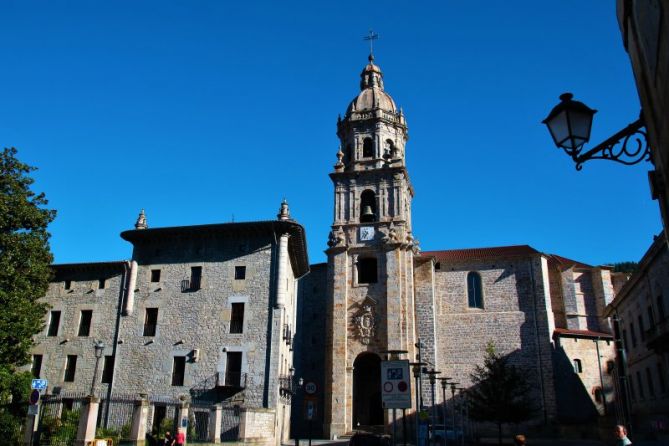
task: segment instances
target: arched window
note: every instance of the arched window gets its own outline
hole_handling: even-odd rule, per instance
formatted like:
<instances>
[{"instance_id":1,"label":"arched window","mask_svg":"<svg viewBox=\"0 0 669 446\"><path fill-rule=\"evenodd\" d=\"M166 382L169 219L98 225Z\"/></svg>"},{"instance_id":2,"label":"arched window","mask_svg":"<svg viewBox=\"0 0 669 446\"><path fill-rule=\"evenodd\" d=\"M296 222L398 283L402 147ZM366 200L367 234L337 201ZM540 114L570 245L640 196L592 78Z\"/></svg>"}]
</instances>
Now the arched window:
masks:
<instances>
[{"instance_id":1,"label":"arched window","mask_svg":"<svg viewBox=\"0 0 669 446\"><path fill-rule=\"evenodd\" d=\"M368 189L362 192L360 199L360 222L372 222L377 220L376 195L374 191Z\"/></svg>"},{"instance_id":2,"label":"arched window","mask_svg":"<svg viewBox=\"0 0 669 446\"><path fill-rule=\"evenodd\" d=\"M573 359L573 364L574 372L577 373L582 373L582 363L580 359Z\"/></svg>"},{"instance_id":3,"label":"arched window","mask_svg":"<svg viewBox=\"0 0 669 446\"><path fill-rule=\"evenodd\" d=\"M472 308L483 308L483 301L481 280L481 276L476 272L470 272L467 276L468 299L469 307Z\"/></svg>"},{"instance_id":4,"label":"arched window","mask_svg":"<svg viewBox=\"0 0 669 446\"><path fill-rule=\"evenodd\" d=\"M363 140L363 157L366 158L370 158L374 156L374 151L373 142L372 138L368 137Z\"/></svg>"},{"instance_id":5,"label":"arched window","mask_svg":"<svg viewBox=\"0 0 669 446\"><path fill-rule=\"evenodd\" d=\"M395 155L395 148L392 140L388 139L385 141L384 152L384 156L390 156L394 157Z\"/></svg>"},{"instance_id":6,"label":"arched window","mask_svg":"<svg viewBox=\"0 0 669 446\"><path fill-rule=\"evenodd\" d=\"M378 278L377 275L377 259L373 257L366 257L364 258L359 258L357 263L358 271L358 283L363 284L376 283Z\"/></svg>"}]
</instances>

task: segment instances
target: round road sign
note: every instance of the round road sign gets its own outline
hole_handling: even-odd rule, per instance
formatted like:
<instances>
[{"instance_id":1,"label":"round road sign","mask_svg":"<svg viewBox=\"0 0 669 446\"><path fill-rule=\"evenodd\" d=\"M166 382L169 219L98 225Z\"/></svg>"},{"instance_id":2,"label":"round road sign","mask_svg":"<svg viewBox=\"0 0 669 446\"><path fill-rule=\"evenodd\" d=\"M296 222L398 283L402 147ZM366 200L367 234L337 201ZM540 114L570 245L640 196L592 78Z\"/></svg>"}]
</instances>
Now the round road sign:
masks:
<instances>
[{"instance_id":1,"label":"round road sign","mask_svg":"<svg viewBox=\"0 0 669 446\"><path fill-rule=\"evenodd\" d=\"M316 393L317 391L317 387L316 383L312 381L309 381L305 383L304 388L305 393L312 395Z\"/></svg>"},{"instance_id":2,"label":"round road sign","mask_svg":"<svg viewBox=\"0 0 669 446\"><path fill-rule=\"evenodd\" d=\"M38 403L40 397L40 393L39 390L35 389L33 390L32 390L29 398L29 402L34 405Z\"/></svg>"}]
</instances>

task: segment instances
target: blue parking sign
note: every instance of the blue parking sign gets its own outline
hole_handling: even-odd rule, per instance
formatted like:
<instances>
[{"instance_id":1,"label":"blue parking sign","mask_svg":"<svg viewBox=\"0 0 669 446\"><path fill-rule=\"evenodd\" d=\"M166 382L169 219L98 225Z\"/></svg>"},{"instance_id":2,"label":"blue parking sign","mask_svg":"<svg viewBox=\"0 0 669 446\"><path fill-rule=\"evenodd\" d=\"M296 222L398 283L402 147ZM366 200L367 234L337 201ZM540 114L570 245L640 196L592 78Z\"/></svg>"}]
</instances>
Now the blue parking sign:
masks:
<instances>
[{"instance_id":1,"label":"blue parking sign","mask_svg":"<svg viewBox=\"0 0 669 446\"><path fill-rule=\"evenodd\" d=\"M45 379L33 379L32 382L31 387L32 389L41 390L45 390L47 387L48 381Z\"/></svg>"}]
</instances>

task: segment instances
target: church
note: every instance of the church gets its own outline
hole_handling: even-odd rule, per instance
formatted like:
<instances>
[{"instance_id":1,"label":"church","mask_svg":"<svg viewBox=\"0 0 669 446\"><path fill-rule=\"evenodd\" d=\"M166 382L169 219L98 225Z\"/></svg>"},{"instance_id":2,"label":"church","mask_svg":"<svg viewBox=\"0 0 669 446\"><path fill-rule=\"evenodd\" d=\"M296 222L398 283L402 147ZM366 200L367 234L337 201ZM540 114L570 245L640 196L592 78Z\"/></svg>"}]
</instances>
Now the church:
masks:
<instances>
[{"instance_id":1,"label":"church","mask_svg":"<svg viewBox=\"0 0 669 446\"><path fill-rule=\"evenodd\" d=\"M615 351L612 327L603 312L625 280L608 267L591 265L544 252L527 245L448 250L422 250L412 228L413 188L404 156L409 149L407 118L385 88L382 72L371 54L360 75L360 91L336 123L340 144L331 173L334 217L327 243L327 263L309 265L304 228L291 218L287 202L282 203L276 220L164 228L150 228L143 210L133 229L120 235L133 246L132 259L115 262L53 265L55 276L43 301L51 306L44 329L34 340L32 373L49 381L47 393L72 408L72 401L89 391L103 399L98 426L121 428L131 422L109 416L110 403L119 392L142 396L149 408L145 432L161 428L164 419L197 432L190 441L241 440L275 445L292 437L339 438L359 429L389 432L393 425L402 425L402 414L382 409L380 365L390 351L406 351L402 358L425 363L424 371L436 370L454 386L432 397L424 373L421 399L425 408L451 412L465 398L474 368L481 363L489 343L524 373L532 387L537 410L531 424L538 426L580 426L619 410L615 394ZM451 421L471 435L474 429L463 413ZM177 405L191 402L186 424L179 424ZM91 346L93 339L105 344L98 357ZM415 406L403 414L412 421ZM221 417L219 411L230 408L230 417Z\"/></svg>"}]
</instances>

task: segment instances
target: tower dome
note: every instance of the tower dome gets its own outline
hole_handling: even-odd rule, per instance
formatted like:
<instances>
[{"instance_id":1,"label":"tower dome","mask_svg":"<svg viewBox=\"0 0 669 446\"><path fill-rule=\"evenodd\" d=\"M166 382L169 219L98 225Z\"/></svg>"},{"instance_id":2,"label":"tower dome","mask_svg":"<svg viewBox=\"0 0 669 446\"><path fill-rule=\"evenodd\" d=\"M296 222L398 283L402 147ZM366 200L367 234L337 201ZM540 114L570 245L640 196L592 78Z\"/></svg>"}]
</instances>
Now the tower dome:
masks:
<instances>
[{"instance_id":1,"label":"tower dome","mask_svg":"<svg viewBox=\"0 0 669 446\"><path fill-rule=\"evenodd\" d=\"M374 63L374 57L370 54L368 63L361 73L361 78L360 85L361 91L356 98L353 99L346 112L346 116L353 112L358 112L379 109L396 113L397 109L395 103L390 95L383 90L383 74L379 66Z\"/></svg>"}]
</instances>

